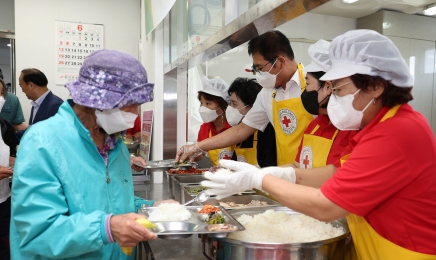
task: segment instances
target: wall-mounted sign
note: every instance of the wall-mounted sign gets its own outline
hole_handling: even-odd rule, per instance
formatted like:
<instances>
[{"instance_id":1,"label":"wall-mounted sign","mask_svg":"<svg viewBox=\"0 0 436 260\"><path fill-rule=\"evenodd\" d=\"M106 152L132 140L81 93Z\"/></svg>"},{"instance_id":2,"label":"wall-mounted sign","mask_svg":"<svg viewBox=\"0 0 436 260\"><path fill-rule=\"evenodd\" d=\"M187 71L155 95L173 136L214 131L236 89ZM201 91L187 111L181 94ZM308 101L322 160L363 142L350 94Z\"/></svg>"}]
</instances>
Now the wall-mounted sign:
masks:
<instances>
[{"instance_id":1,"label":"wall-mounted sign","mask_svg":"<svg viewBox=\"0 0 436 260\"><path fill-rule=\"evenodd\" d=\"M141 141L140 150L141 156L142 156L147 160L149 160L150 147L152 134L153 118L153 112L152 110L150 111L144 111L143 114L141 130Z\"/></svg>"},{"instance_id":2,"label":"wall-mounted sign","mask_svg":"<svg viewBox=\"0 0 436 260\"><path fill-rule=\"evenodd\" d=\"M56 21L56 85L65 85L67 82L76 80L78 78L80 67L81 67L86 56L99 49L103 49L104 43L104 26L100 24L92 24L60 21Z\"/></svg>"}]
</instances>

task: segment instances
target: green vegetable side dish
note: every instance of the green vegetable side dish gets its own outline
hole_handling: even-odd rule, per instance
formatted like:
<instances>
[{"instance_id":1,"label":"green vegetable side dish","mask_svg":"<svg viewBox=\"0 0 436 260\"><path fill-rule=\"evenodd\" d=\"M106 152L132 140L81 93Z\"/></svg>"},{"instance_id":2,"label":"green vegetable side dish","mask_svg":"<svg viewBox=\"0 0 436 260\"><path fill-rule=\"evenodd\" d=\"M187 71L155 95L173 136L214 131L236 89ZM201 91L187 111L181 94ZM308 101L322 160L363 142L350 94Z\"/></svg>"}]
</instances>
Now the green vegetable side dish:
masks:
<instances>
[{"instance_id":1,"label":"green vegetable side dish","mask_svg":"<svg viewBox=\"0 0 436 260\"><path fill-rule=\"evenodd\" d=\"M196 195L202 191L208 189L205 187L198 187L196 188L191 188L187 189L188 193L192 195Z\"/></svg>"},{"instance_id":2,"label":"green vegetable side dish","mask_svg":"<svg viewBox=\"0 0 436 260\"><path fill-rule=\"evenodd\" d=\"M225 223L225 219L224 218L221 214L217 213L211 213L213 214L209 216L209 220L207 220L207 223L210 224L220 224Z\"/></svg>"},{"instance_id":3,"label":"green vegetable side dish","mask_svg":"<svg viewBox=\"0 0 436 260\"><path fill-rule=\"evenodd\" d=\"M176 162L173 164L177 166L178 165L182 165L189 164L189 160L186 160L182 162Z\"/></svg>"}]
</instances>

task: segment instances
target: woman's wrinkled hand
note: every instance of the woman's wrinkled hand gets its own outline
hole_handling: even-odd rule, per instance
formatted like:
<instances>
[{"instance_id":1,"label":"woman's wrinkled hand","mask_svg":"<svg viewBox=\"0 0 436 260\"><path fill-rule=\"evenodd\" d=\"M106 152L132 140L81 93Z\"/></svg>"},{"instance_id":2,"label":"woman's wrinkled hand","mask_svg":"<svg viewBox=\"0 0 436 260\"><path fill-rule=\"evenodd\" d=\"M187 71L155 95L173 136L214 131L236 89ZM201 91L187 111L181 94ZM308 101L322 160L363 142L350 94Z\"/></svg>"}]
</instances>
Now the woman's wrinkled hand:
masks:
<instances>
[{"instance_id":1,"label":"woman's wrinkled hand","mask_svg":"<svg viewBox=\"0 0 436 260\"><path fill-rule=\"evenodd\" d=\"M136 219L143 218L145 217L143 215L132 213L124 214L112 216L110 222L110 228L114 239L120 246L125 247L132 247L136 246L139 242L144 241L153 240L157 238L157 235L144 227L140 224L136 222Z\"/></svg>"},{"instance_id":2,"label":"woman's wrinkled hand","mask_svg":"<svg viewBox=\"0 0 436 260\"><path fill-rule=\"evenodd\" d=\"M145 166L147 165L145 159L140 156L136 157L131 156L130 160L131 168L135 171L139 172L143 170L145 169L141 166L135 165L135 163L140 164Z\"/></svg>"},{"instance_id":3,"label":"woman's wrinkled hand","mask_svg":"<svg viewBox=\"0 0 436 260\"><path fill-rule=\"evenodd\" d=\"M10 167L8 167L0 166L0 180L7 178L11 176L12 176L13 173L13 169Z\"/></svg>"}]
</instances>

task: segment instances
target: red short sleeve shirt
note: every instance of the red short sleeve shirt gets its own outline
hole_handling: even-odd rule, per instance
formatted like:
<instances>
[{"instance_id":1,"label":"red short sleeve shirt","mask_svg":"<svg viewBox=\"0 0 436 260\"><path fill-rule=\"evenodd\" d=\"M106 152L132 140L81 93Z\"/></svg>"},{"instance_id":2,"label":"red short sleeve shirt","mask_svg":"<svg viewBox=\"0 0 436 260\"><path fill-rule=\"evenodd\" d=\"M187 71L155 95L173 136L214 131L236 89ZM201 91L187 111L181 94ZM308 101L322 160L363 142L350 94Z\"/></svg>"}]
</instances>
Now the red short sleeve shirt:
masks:
<instances>
[{"instance_id":1,"label":"red short sleeve shirt","mask_svg":"<svg viewBox=\"0 0 436 260\"><path fill-rule=\"evenodd\" d=\"M340 131L333 142L333 143L326 162L326 165L330 164L334 164L336 167L340 167L340 157L343 152L344 148L348 146L350 139L353 138L357 131ZM319 125L319 127L313 135L322 137L332 139L337 129L334 125L330 123L328 116L321 114L313 120L305 130L304 134L310 134L314 130L317 125ZM301 153L304 136L301 140L295 160L297 162L299 162Z\"/></svg>"},{"instance_id":2,"label":"red short sleeve shirt","mask_svg":"<svg viewBox=\"0 0 436 260\"><path fill-rule=\"evenodd\" d=\"M406 104L400 107L395 116L382 122L378 123L388 109L384 108L369 124L356 135L350 143L353 149L349 158L334 175L321 189L324 195L333 202L350 212L365 218L368 222L381 236L398 245L413 251L436 255L436 143L434 134L424 116L413 110L410 105Z\"/></svg>"},{"instance_id":3,"label":"red short sleeve shirt","mask_svg":"<svg viewBox=\"0 0 436 260\"><path fill-rule=\"evenodd\" d=\"M126 131L126 135L134 135L136 133L141 131L141 129L140 116L139 116L135 119L134 126L134 127L130 129L127 129Z\"/></svg>"},{"instance_id":4,"label":"red short sleeve shirt","mask_svg":"<svg viewBox=\"0 0 436 260\"><path fill-rule=\"evenodd\" d=\"M203 123L200 127L200 129L198 133L198 137L197 141L199 142L210 137L209 134L211 130L212 136L213 136L217 135L222 132L230 128L231 126L226 122L223 128L220 132L217 132L212 122L208 122L210 123Z\"/></svg>"}]
</instances>

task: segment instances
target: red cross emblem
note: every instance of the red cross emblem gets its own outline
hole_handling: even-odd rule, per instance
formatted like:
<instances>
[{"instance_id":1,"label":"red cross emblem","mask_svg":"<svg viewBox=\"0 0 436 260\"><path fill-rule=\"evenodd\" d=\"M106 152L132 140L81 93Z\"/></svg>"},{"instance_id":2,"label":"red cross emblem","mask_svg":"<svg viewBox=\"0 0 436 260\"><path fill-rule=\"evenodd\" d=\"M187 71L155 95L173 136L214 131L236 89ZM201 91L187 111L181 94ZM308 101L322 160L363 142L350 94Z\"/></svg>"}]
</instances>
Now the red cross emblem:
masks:
<instances>
[{"instance_id":1,"label":"red cross emblem","mask_svg":"<svg viewBox=\"0 0 436 260\"><path fill-rule=\"evenodd\" d=\"M226 153L223 157L223 159L229 160L232 158L227 154Z\"/></svg>"},{"instance_id":2,"label":"red cross emblem","mask_svg":"<svg viewBox=\"0 0 436 260\"><path fill-rule=\"evenodd\" d=\"M304 158L303 163L305 167L303 167L307 169L310 161L309 160L308 156L306 153L305 160Z\"/></svg>"},{"instance_id":3,"label":"red cross emblem","mask_svg":"<svg viewBox=\"0 0 436 260\"><path fill-rule=\"evenodd\" d=\"M282 123L286 125L286 127L289 127L289 123L291 123L291 120L286 116L284 116L284 120L283 118Z\"/></svg>"}]
</instances>

